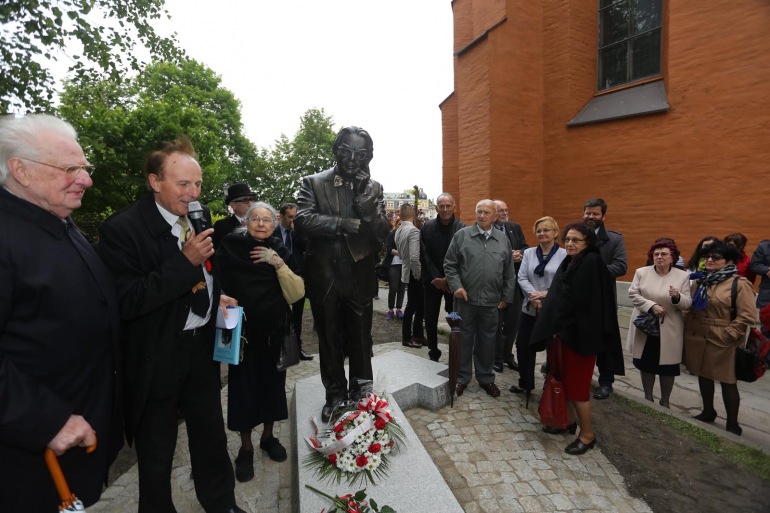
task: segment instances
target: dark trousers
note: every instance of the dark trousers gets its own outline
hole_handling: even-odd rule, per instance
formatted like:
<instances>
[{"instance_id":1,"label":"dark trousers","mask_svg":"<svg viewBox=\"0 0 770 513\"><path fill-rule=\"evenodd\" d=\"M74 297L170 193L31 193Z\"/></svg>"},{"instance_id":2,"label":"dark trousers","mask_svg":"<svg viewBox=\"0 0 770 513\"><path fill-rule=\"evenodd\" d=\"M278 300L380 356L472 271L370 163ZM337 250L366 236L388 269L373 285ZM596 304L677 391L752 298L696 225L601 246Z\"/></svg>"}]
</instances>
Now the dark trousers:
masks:
<instances>
[{"instance_id":1,"label":"dark trousers","mask_svg":"<svg viewBox=\"0 0 770 513\"><path fill-rule=\"evenodd\" d=\"M406 286L401 280L402 268L402 264L396 264L390 266L388 270L389 285L388 300L388 309L392 310L395 308L400 310L403 306L403 302Z\"/></svg>"},{"instance_id":2,"label":"dark trousers","mask_svg":"<svg viewBox=\"0 0 770 513\"><path fill-rule=\"evenodd\" d=\"M410 279L407 291L407 306L404 312L404 317L402 327L402 340L407 341L413 337L420 338L424 338L423 327L424 308L423 287L421 281L417 280L410 272Z\"/></svg>"},{"instance_id":3,"label":"dark trousers","mask_svg":"<svg viewBox=\"0 0 770 513\"><path fill-rule=\"evenodd\" d=\"M614 375L608 362L608 354L603 352L598 354L596 362L599 372L598 382L600 386L607 386L611 388L614 382Z\"/></svg>"},{"instance_id":4,"label":"dark trousers","mask_svg":"<svg viewBox=\"0 0 770 513\"><path fill-rule=\"evenodd\" d=\"M305 302L305 298L304 296L296 302L291 305L291 312L292 322L297 339L298 344L300 351L302 348L302 343L301 338L303 318Z\"/></svg>"},{"instance_id":5,"label":"dark trousers","mask_svg":"<svg viewBox=\"0 0 770 513\"><path fill-rule=\"evenodd\" d=\"M311 299L311 307L318 335L321 378L326 391L326 402L332 404L348 398L348 384L351 392L356 392L359 380L373 380L373 375L371 363L372 349L371 329L372 325L372 300L343 295L333 287L322 302ZM344 363L347 350L350 376L350 384L346 379Z\"/></svg>"},{"instance_id":6,"label":"dark trousers","mask_svg":"<svg viewBox=\"0 0 770 513\"><path fill-rule=\"evenodd\" d=\"M424 313L426 338L429 349L429 356L438 356L437 339L438 332L437 325L440 313L442 299L445 304L445 310L447 314L453 311L453 297L451 293L445 293L428 283L424 285Z\"/></svg>"},{"instance_id":7,"label":"dark trousers","mask_svg":"<svg viewBox=\"0 0 770 513\"><path fill-rule=\"evenodd\" d=\"M212 361L211 352L213 337L209 330L195 337L180 337L177 341L175 356L175 366L176 388L169 390L152 390L142 415L135 436L139 475L139 513L176 513L172 499L170 480L178 428L178 408L183 413L187 429L189 450L196 496L207 513L223 513L235 504L233 471L228 450L220 398L219 363Z\"/></svg>"},{"instance_id":8,"label":"dark trousers","mask_svg":"<svg viewBox=\"0 0 770 513\"><path fill-rule=\"evenodd\" d=\"M520 287L517 285L514 292L513 302L505 309L500 311L500 317L496 341L495 352L495 364L501 365L505 362L513 359L513 348L518 332L519 318L521 313L522 303L522 295Z\"/></svg>"},{"instance_id":9,"label":"dark trousers","mask_svg":"<svg viewBox=\"0 0 770 513\"><path fill-rule=\"evenodd\" d=\"M460 331L460 352L457 382L466 385L470 382L474 370L478 383L483 385L495 382L495 374L493 368L495 349L495 339L499 317L497 305L487 306L472 305L465 301L457 300L457 311L462 319Z\"/></svg>"}]
</instances>

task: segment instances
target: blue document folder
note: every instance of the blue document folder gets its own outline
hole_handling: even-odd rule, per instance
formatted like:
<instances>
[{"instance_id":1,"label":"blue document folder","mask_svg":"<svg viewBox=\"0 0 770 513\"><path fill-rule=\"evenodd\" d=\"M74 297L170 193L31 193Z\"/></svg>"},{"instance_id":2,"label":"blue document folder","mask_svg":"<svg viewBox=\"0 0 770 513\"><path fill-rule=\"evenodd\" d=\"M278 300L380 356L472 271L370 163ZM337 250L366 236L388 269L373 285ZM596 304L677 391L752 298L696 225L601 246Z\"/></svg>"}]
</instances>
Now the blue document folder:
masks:
<instances>
[{"instance_id":1,"label":"blue document folder","mask_svg":"<svg viewBox=\"0 0 770 513\"><path fill-rule=\"evenodd\" d=\"M215 337L213 359L220 362L235 365L239 365L241 351L243 319L243 307L227 307L227 318L225 319L221 309L218 309L217 327Z\"/></svg>"}]
</instances>

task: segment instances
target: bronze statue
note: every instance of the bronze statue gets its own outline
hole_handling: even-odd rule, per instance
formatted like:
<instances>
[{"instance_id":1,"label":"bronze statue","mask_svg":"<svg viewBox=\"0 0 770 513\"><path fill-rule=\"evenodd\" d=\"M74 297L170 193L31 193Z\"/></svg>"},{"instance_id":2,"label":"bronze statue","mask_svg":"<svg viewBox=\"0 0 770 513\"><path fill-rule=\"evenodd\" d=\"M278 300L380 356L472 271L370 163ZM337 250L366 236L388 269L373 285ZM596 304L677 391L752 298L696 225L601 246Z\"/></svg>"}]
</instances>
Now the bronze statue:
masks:
<instances>
[{"instance_id":1,"label":"bronze statue","mask_svg":"<svg viewBox=\"0 0 770 513\"><path fill-rule=\"evenodd\" d=\"M319 339L321 377L326 390L326 401L322 411L322 420L328 423L336 407L350 399L357 400L365 393L360 384L372 381L371 353L372 299L377 294L377 283L374 271L376 260L383 242L390 229L384 206L382 186L370 178L369 163L373 156L372 139L365 130L353 126L341 129L332 147L336 162L335 167L303 178L298 201L298 210L294 221L296 232L308 238L303 276ZM344 357L349 357L350 379L348 384L344 370Z\"/></svg>"}]
</instances>

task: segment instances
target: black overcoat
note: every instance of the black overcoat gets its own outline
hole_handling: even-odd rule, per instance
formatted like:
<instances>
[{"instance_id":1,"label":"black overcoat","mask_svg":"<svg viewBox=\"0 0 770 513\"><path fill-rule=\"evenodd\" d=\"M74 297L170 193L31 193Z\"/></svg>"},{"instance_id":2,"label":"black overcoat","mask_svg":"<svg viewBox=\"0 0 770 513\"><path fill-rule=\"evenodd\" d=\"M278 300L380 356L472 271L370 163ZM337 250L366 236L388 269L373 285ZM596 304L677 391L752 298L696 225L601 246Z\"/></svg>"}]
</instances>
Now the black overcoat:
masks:
<instances>
[{"instance_id":1,"label":"black overcoat","mask_svg":"<svg viewBox=\"0 0 770 513\"><path fill-rule=\"evenodd\" d=\"M192 287L200 281L200 267L192 264L178 247L178 238L171 233L171 227L159 212L152 192L148 195L112 216L99 227L100 239L97 249L115 277L120 302L121 334L125 358L126 437L130 444L149 395L170 393L176 385L174 351L178 333L184 329L192 300ZM198 355L211 361L213 353L213 333L220 290L215 266L213 276L212 314L206 329L211 332L211 353ZM204 214L210 225L209 210L204 206Z\"/></svg>"},{"instance_id":2,"label":"black overcoat","mask_svg":"<svg viewBox=\"0 0 770 513\"><path fill-rule=\"evenodd\" d=\"M88 505L98 500L108 468L122 444L122 416L117 402L119 390L118 302L111 275L91 247L73 225L68 228L61 219L29 202L22 200L0 186L0 358L0 511L55 511L60 502L44 460L44 450L72 414L80 415L97 431L97 450L89 455L81 448L72 448L58 459L71 489Z\"/></svg>"},{"instance_id":3,"label":"black overcoat","mask_svg":"<svg viewBox=\"0 0 770 513\"><path fill-rule=\"evenodd\" d=\"M597 247L586 249L574 257L567 256L561 264L554 277L536 322L530 341L530 346L534 346L537 350L542 350L553 335L559 335L566 345L581 355L600 355L605 358L613 374L624 375L624 362L618 324L614 282L601 257Z\"/></svg>"}]
</instances>

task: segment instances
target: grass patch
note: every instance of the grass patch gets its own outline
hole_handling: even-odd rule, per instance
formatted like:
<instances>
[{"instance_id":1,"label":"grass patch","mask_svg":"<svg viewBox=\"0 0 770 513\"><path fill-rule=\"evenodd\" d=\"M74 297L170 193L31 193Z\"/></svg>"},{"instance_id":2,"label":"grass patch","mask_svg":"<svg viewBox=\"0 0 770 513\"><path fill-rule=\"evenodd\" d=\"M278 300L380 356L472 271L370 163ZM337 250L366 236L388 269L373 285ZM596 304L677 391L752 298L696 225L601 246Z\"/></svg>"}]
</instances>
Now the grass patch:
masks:
<instances>
[{"instance_id":1,"label":"grass patch","mask_svg":"<svg viewBox=\"0 0 770 513\"><path fill-rule=\"evenodd\" d=\"M654 418L664 425L684 435L706 449L727 459L747 466L759 477L766 480L770 480L770 456L760 450L735 443L709 431L635 401L613 394L613 399L624 403L628 406L649 416Z\"/></svg>"}]
</instances>

